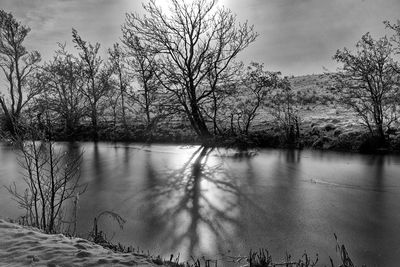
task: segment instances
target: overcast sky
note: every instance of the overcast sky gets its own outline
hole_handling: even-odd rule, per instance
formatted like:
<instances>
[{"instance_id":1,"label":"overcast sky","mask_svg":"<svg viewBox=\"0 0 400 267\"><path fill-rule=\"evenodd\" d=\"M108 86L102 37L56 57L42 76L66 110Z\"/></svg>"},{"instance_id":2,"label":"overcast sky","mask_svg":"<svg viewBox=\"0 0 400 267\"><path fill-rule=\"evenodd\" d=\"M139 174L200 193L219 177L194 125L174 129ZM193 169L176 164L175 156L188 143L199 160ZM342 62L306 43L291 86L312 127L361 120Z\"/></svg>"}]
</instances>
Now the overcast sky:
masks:
<instances>
[{"instance_id":1,"label":"overcast sky","mask_svg":"<svg viewBox=\"0 0 400 267\"><path fill-rule=\"evenodd\" d=\"M336 65L331 58L336 50L345 46L352 48L361 35L369 31L375 37L391 34L383 25L384 20L395 21L400 18L400 0L220 0L219 4L226 6L238 15L238 21L248 20L254 26L260 37L247 50L243 52L240 58L246 62L255 61L264 63L268 70L282 71L286 75L299 75L325 72L323 66L330 71L335 71ZM120 39L120 25L124 22L125 12L140 12L142 0L0 0L0 8L12 13L19 20L31 27L32 31L27 42L30 47L42 53L44 59L49 59L57 47L56 42L71 42L71 29L76 28L83 39L100 42L104 50ZM158 0L163 3L167 0Z\"/></svg>"}]
</instances>

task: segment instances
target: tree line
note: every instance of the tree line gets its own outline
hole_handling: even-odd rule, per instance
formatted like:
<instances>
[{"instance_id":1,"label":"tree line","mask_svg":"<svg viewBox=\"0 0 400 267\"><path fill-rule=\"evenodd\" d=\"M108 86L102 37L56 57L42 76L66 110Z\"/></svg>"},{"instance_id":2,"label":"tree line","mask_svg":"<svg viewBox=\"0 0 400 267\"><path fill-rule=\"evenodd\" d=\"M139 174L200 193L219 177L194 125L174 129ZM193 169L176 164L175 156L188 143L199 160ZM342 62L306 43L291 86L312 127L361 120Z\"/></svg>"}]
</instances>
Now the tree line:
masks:
<instances>
[{"instance_id":1,"label":"tree line","mask_svg":"<svg viewBox=\"0 0 400 267\"><path fill-rule=\"evenodd\" d=\"M38 51L28 51L23 44L31 29L15 19L11 13L0 10L0 64L6 84L0 97L2 129L13 136L20 124L32 123L49 134L57 132L65 139L74 139L83 131L89 131L91 139L98 140L102 132L111 130L122 139L132 138L133 129L139 130L149 139L166 122L177 121L189 129L202 141L218 138L249 136L254 122L265 113L274 118L274 123L284 130L285 140L290 143L299 137L299 104L288 80L279 73L266 70L263 64L254 62L246 66L238 60L238 55L255 41L258 35L253 26L245 22L240 24L231 10L218 6L216 0L195 0L190 3L180 0L170 0L170 12L166 13L154 0L150 0L143 5L146 16L128 12L123 25L121 41L107 50L107 56L101 57L100 43L91 43L80 36L77 30L72 30L73 50L60 42L52 59L42 63ZM375 40L367 32L357 44L355 51L346 49L338 50L333 58L344 66L334 75L340 95L340 102L354 109L371 134L385 140L385 131L398 121L399 85L400 21L395 24L384 22L394 35Z\"/></svg>"}]
</instances>

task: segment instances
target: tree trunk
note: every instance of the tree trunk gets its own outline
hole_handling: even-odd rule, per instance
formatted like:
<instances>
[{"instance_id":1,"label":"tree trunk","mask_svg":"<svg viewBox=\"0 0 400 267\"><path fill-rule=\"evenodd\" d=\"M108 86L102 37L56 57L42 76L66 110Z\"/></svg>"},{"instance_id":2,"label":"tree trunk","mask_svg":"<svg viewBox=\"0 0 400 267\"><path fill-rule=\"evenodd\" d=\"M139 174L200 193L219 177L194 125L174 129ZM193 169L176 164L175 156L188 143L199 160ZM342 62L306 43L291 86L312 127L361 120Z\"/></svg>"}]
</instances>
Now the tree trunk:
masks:
<instances>
[{"instance_id":1,"label":"tree trunk","mask_svg":"<svg viewBox=\"0 0 400 267\"><path fill-rule=\"evenodd\" d=\"M386 142L386 137L384 131L382 122L381 124L380 122L377 126L378 135L379 139L380 145L384 145Z\"/></svg>"},{"instance_id":2,"label":"tree trunk","mask_svg":"<svg viewBox=\"0 0 400 267\"><path fill-rule=\"evenodd\" d=\"M98 121L96 108L95 107L93 111L92 109L92 114L91 118L92 122L92 137L94 141L98 141Z\"/></svg>"},{"instance_id":3,"label":"tree trunk","mask_svg":"<svg viewBox=\"0 0 400 267\"><path fill-rule=\"evenodd\" d=\"M193 102L191 104L191 114L188 115L192 117L192 120L190 120L194 129L196 130L197 128L197 133L202 139L206 139L210 137L211 135L205 121L204 120L203 116L202 116L198 106L197 103Z\"/></svg>"}]
</instances>

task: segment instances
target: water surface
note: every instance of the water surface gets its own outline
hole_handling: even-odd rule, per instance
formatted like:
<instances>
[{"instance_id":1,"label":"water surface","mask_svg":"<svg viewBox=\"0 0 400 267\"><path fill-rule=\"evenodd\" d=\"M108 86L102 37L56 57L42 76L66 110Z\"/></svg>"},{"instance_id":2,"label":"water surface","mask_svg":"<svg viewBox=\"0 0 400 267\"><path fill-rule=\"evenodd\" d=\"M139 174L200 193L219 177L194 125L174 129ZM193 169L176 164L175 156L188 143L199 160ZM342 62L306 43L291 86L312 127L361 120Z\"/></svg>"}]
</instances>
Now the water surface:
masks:
<instances>
[{"instance_id":1,"label":"water surface","mask_svg":"<svg viewBox=\"0 0 400 267\"><path fill-rule=\"evenodd\" d=\"M129 244L154 254L170 255L180 253L182 257L207 255L215 260L230 255L246 255L250 249L267 248L277 260L282 259L287 251L297 258L306 250L311 255L319 254L320 261L328 265L328 255L336 260L334 232L338 235L341 242L345 243L352 258L359 265L366 263L370 266L396 266L400 259L400 156L366 155L332 152L265 149L260 150L252 157L238 154L234 151L222 149L207 149L197 146L151 145L116 143L59 143L59 147L77 155L84 150L81 166L81 182L88 184L87 192L79 197L78 230L84 237L91 230L94 216L105 210L114 211L127 220L122 231L112 220L105 218L100 223L100 228L115 242ZM0 145L0 186L8 185L15 181L17 186L23 188L12 147ZM0 188L0 211L3 218L14 218L22 214L5 190Z\"/></svg>"}]
</instances>

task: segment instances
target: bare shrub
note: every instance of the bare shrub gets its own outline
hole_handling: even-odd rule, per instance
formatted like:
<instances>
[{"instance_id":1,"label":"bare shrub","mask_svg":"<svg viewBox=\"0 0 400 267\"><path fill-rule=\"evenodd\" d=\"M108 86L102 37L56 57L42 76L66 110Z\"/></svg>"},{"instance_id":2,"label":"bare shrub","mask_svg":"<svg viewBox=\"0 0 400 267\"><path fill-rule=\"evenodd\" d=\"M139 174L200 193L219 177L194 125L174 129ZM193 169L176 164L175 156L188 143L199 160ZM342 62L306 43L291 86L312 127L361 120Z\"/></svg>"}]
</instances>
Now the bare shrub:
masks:
<instances>
[{"instance_id":1,"label":"bare shrub","mask_svg":"<svg viewBox=\"0 0 400 267\"><path fill-rule=\"evenodd\" d=\"M67 221L67 214L66 210L67 202L74 200L76 210L78 196L84 192L87 187L79 184L80 172L80 167L82 153L72 156L60 149L57 149L54 142L45 138L40 138L37 130L31 127L24 130L24 140L22 135L18 135L12 140L18 152L18 163L21 168L21 174L26 187L24 191L20 192L15 183L6 188L12 197L25 212L21 219L24 224L36 227L43 230L47 233L53 233L62 232L66 230L65 226L74 224L73 235L76 230L76 214L72 221Z\"/></svg>"}]
</instances>

